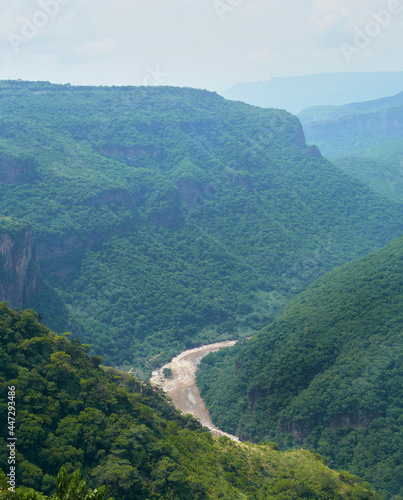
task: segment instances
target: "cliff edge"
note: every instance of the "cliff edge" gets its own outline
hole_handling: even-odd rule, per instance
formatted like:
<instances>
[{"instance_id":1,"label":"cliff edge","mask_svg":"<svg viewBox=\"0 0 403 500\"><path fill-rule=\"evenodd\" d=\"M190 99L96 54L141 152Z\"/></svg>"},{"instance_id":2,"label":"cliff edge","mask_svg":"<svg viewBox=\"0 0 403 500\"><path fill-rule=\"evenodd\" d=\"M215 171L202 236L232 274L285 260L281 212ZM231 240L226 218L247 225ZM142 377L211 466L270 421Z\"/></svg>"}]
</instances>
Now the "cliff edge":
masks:
<instances>
[{"instance_id":1,"label":"cliff edge","mask_svg":"<svg viewBox=\"0 0 403 500\"><path fill-rule=\"evenodd\" d=\"M17 220L6 217L0 217L0 301L7 300L12 308L19 307L28 302L36 292L37 288L39 269L39 265L33 245L32 231L29 225L24 221Z\"/></svg>"}]
</instances>

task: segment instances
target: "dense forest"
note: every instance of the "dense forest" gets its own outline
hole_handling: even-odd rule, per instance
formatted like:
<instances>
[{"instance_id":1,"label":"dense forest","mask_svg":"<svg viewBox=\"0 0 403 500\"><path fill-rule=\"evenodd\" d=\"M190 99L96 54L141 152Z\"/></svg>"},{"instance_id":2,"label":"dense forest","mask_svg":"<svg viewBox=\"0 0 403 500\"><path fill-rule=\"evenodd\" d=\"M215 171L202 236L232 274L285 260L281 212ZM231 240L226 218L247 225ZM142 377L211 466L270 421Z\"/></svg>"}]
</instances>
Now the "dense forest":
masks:
<instances>
[{"instance_id":1,"label":"dense forest","mask_svg":"<svg viewBox=\"0 0 403 500\"><path fill-rule=\"evenodd\" d=\"M331 159L333 163L349 174L370 186L374 191L395 201L403 202L403 172L402 168L403 140L402 126L403 122L403 92L393 96L366 102L358 102L342 106L314 106L303 111L298 115L303 125L307 141L318 145L325 156Z\"/></svg>"},{"instance_id":2,"label":"dense forest","mask_svg":"<svg viewBox=\"0 0 403 500\"><path fill-rule=\"evenodd\" d=\"M8 81L0 83L0 214L24 220L31 225L42 272L38 294L24 306L37 309L47 324L59 333L67 329L87 343L112 366L137 367L142 377L183 349L210 342L249 336L271 322L289 300L324 272L389 243L403 228L402 205L378 197L367 187L349 177L321 156L316 147L307 147L299 120L285 111L259 108L226 100L214 93L184 88L87 87Z\"/></svg>"},{"instance_id":3,"label":"dense forest","mask_svg":"<svg viewBox=\"0 0 403 500\"><path fill-rule=\"evenodd\" d=\"M7 422L0 422L0 498L69 500L185 499L377 499L373 486L387 499L402 500L402 356L401 352L403 239L389 243L403 233L403 206L398 195L391 200L374 193L365 177L356 180L323 157L315 145L307 146L300 121L287 112L228 101L214 93L186 88L160 87L76 87L39 82L0 81L0 300L13 293L13 302L23 305L14 311L0 301L0 384L4 395L15 387L18 431L17 493L7 494ZM217 426L251 441L239 444L222 437L218 441L190 415L182 415L161 392L145 381L151 370L184 349L226 339L240 339L235 348L211 355L203 363L197 381ZM399 151L399 140L375 146L385 162ZM0 407L7 412L6 397L0 398Z\"/></svg>"},{"instance_id":4,"label":"dense forest","mask_svg":"<svg viewBox=\"0 0 403 500\"><path fill-rule=\"evenodd\" d=\"M197 378L199 387L216 425L243 438L255 441L274 440L283 448L294 446L312 447L327 458L331 467L348 470L371 482L385 498L403 499L403 378L402 361L403 289L403 238L399 238L386 247L321 277L293 300L275 321L244 344L203 358Z\"/></svg>"},{"instance_id":5,"label":"dense forest","mask_svg":"<svg viewBox=\"0 0 403 500\"><path fill-rule=\"evenodd\" d=\"M101 366L102 358L87 355L88 347L75 338L69 341L69 335L57 335L41 324L38 314L32 310L14 312L1 302L0 307L0 385L2 394L10 393L17 409L17 418L14 426L4 418L0 421L0 499L39 500L45 495L52 495L52 500L103 500L105 496L113 496L116 500L149 499L195 500L210 499L290 499L307 498L329 500L379 500L360 479L346 472L337 473L326 467L319 455L301 450L281 453L275 443L237 444L227 438L213 439L209 431L188 415L182 415L161 392L129 375ZM10 450L6 445L11 426L17 434L17 493L7 492ZM1 415L7 415L7 397L0 401Z\"/></svg>"}]
</instances>

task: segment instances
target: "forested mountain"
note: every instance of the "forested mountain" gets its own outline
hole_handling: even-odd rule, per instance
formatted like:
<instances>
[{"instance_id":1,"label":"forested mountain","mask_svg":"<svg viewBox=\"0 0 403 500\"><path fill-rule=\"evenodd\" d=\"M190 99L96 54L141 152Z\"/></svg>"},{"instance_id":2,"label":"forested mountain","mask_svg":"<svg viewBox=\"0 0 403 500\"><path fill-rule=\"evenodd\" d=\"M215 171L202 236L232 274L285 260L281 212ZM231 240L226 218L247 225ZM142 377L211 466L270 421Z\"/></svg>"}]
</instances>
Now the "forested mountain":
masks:
<instances>
[{"instance_id":1,"label":"forested mountain","mask_svg":"<svg viewBox=\"0 0 403 500\"><path fill-rule=\"evenodd\" d=\"M393 96L367 102L358 102L338 107L330 106L318 106L307 109L300 113L299 117L303 125L307 141L315 143L324 155L331 158L349 155L391 140L403 139L403 92Z\"/></svg>"},{"instance_id":2,"label":"forested mountain","mask_svg":"<svg viewBox=\"0 0 403 500\"><path fill-rule=\"evenodd\" d=\"M230 102L211 92L167 87L82 87L11 81L0 83L0 213L4 216L25 219L31 226L42 273L38 295L27 306L36 308L49 326L59 332L69 330L93 347L109 364L145 367L159 365L183 348L250 334L268 324L291 297L320 275L334 267L388 243L403 230L402 206L376 197L369 188L350 178L321 156L316 147L307 147L299 120L284 111L257 108L241 103Z\"/></svg>"},{"instance_id":3,"label":"forested mountain","mask_svg":"<svg viewBox=\"0 0 403 500\"><path fill-rule=\"evenodd\" d=\"M24 492L23 487L50 494L56 490L56 473L64 465L69 475L78 468L92 489L106 485L106 496L113 495L115 500L170 499L175 500L234 499L278 499L311 498L327 500L375 500L380 497L368 490L368 485L346 472L336 473L327 468L318 456L302 450L281 453L273 442L256 446L231 442L228 438L213 439L210 433L191 417L182 415L160 392L128 375L100 367L101 358L86 356L87 346L74 339L70 342L65 335L56 335L40 323L38 316L33 310L14 312L1 302L0 307L0 384L2 395L11 394L17 415L15 424L2 417L0 425L0 498L10 500L40 500L43 495ZM8 492L9 452L6 443L11 431L17 438L17 468L15 473L19 493ZM52 500L102 500L104 495L86 496L82 486L78 495L55 495ZM57 486L58 493L67 491L67 478L62 473ZM1 415L7 415L7 397L0 399ZM79 485L79 476L75 475L71 483Z\"/></svg>"},{"instance_id":4,"label":"forested mountain","mask_svg":"<svg viewBox=\"0 0 403 500\"><path fill-rule=\"evenodd\" d=\"M351 175L367 184L377 192L399 202L403 202L403 91L397 95L367 102L360 102L342 106L320 106L309 108L299 114L308 142L314 143L319 146L323 154L329 158L338 166Z\"/></svg>"},{"instance_id":5,"label":"forested mountain","mask_svg":"<svg viewBox=\"0 0 403 500\"><path fill-rule=\"evenodd\" d=\"M327 274L317 280L290 303L279 317L245 344L207 357L203 360L197 378L199 387L216 425L245 439L258 440L275 440L284 447L295 446L312 447L328 458L331 467L348 470L363 477L372 483L384 497L396 500L403 498L403 367L402 341L403 309L403 237L384 248Z\"/></svg>"},{"instance_id":6,"label":"forested mountain","mask_svg":"<svg viewBox=\"0 0 403 500\"><path fill-rule=\"evenodd\" d=\"M394 107L403 107L403 92L399 92L398 94L373 100L360 102L354 102L339 106L333 106L329 105L321 106L315 106L309 107L298 113L298 117L303 125L317 123L322 123L344 117L349 116L366 113L372 113L386 111Z\"/></svg>"},{"instance_id":7,"label":"forested mountain","mask_svg":"<svg viewBox=\"0 0 403 500\"><path fill-rule=\"evenodd\" d=\"M403 202L403 139L385 142L350 156L332 159L333 163L349 174L365 183L369 186L376 192L394 201L401 203Z\"/></svg>"},{"instance_id":8,"label":"forested mountain","mask_svg":"<svg viewBox=\"0 0 403 500\"><path fill-rule=\"evenodd\" d=\"M292 113L298 113L311 106L338 106L357 101L366 101L380 98L386 95L392 95L402 91L403 87L403 72L352 72L350 73L328 73L305 75L293 77L273 77L269 81L242 83L237 84L222 93L225 98L267 108L271 107L285 109Z\"/></svg>"}]
</instances>

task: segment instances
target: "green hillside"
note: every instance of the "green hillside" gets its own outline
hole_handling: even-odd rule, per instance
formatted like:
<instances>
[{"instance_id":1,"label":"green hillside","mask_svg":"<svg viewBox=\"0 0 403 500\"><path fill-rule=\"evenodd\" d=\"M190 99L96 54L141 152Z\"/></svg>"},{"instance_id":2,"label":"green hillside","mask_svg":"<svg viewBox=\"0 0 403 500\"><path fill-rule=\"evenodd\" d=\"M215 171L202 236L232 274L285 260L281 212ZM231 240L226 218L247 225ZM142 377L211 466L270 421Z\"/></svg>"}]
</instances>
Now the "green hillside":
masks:
<instances>
[{"instance_id":1,"label":"green hillside","mask_svg":"<svg viewBox=\"0 0 403 500\"><path fill-rule=\"evenodd\" d=\"M275 440L284 447L296 446L311 447L329 459L330 466L337 469L346 469L369 480L386 498L403 499L403 407L402 333L403 319L403 237L384 248L321 277L295 298L275 321L245 344L204 358L197 378L199 387L216 425L243 438L257 442L261 440Z\"/></svg>"},{"instance_id":2,"label":"green hillside","mask_svg":"<svg viewBox=\"0 0 403 500\"><path fill-rule=\"evenodd\" d=\"M319 106L306 109L298 115L303 125L308 142L316 144L324 155L332 160L334 164L350 175L370 186L374 191L395 201L403 203L403 135L402 131L403 119L403 91L397 95L372 101L354 103L342 106Z\"/></svg>"},{"instance_id":3,"label":"green hillside","mask_svg":"<svg viewBox=\"0 0 403 500\"><path fill-rule=\"evenodd\" d=\"M334 159L333 163L349 174L369 185L374 191L383 195L397 202L403 202L403 140L399 139L385 142L373 147L354 153L354 156Z\"/></svg>"},{"instance_id":4,"label":"green hillside","mask_svg":"<svg viewBox=\"0 0 403 500\"><path fill-rule=\"evenodd\" d=\"M14 312L1 302L0 307L0 399L1 415L7 415L8 397L16 411L16 425L2 418L0 424L0 499L39 500L43 495L25 494L23 488L31 488L51 496L57 487L59 492L67 490L67 479L61 476L56 486L56 476L62 465L70 476L74 470L80 470L92 489L106 485L106 496L112 495L117 500L167 499L178 500L227 499L288 499L307 498L339 500L379 499L367 486L347 472L339 474L328 469L317 456L306 451L290 451L282 454L272 442L259 446L232 443L228 438L213 439L210 433L191 417L180 414L159 390L117 371L100 367L101 358L86 356L88 346L53 333L38 321L38 315L32 310ZM6 474L10 471L9 457L11 452L6 444L10 431L17 438L16 479L19 493L1 492L9 487ZM71 500L102 500L103 495L85 497L81 495L54 496L53 500L64 498ZM73 484L80 483L75 475Z\"/></svg>"},{"instance_id":5,"label":"green hillside","mask_svg":"<svg viewBox=\"0 0 403 500\"><path fill-rule=\"evenodd\" d=\"M0 233L7 233L12 235L17 234L25 229L29 228L29 224L25 221L20 219L14 219L11 217L0 217Z\"/></svg>"},{"instance_id":6,"label":"green hillside","mask_svg":"<svg viewBox=\"0 0 403 500\"><path fill-rule=\"evenodd\" d=\"M403 106L403 91L398 94L373 100L366 100L362 102L355 102L338 106L315 106L309 107L298 113L298 117L303 125L315 122L316 123L321 123L353 115L386 111L394 107L399 107Z\"/></svg>"},{"instance_id":7,"label":"green hillside","mask_svg":"<svg viewBox=\"0 0 403 500\"><path fill-rule=\"evenodd\" d=\"M138 367L140 375L186 348L217 340L247 336L268 324L291 298L324 272L388 243L403 230L402 206L375 197L370 189L341 172L319 154L316 148L307 148L299 120L284 111L264 109L227 101L213 92L165 87L75 87L38 82L0 82L0 213L8 217L23 218L31 224L42 271L41 291L27 306L37 308L48 325L59 332L68 330L92 345L108 364Z\"/></svg>"},{"instance_id":8,"label":"green hillside","mask_svg":"<svg viewBox=\"0 0 403 500\"><path fill-rule=\"evenodd\" d=\"M387 109L379 111L356 113L321 122L313 122L304 125L304 130L308 143L317 145L325 157L332 159L356 155L364 150L392 140L402 140L403 106L392 106Z\"/></svg>"}]
</instances>

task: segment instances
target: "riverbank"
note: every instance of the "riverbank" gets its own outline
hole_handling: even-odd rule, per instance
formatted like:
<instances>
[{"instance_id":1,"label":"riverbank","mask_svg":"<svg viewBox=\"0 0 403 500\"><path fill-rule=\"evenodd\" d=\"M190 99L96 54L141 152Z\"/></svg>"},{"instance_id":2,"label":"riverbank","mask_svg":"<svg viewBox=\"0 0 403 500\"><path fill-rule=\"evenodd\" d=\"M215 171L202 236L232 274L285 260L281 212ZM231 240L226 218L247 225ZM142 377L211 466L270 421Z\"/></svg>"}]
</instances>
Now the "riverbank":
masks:
<instances>
[{"instance_id":1,"label":"riverbank","mask_svg":"<svg viewBox=\"0 0 403 500\"><path fill-rule=\"evenodd\" d=\"M227 341L207 345L182 352L168 363L158 370L154 371L150 380L152 384L156 385L164 390L172 399L175 406L186 414L190 414L211 430L212 434L217 437L226 436L235 441L240 442L237 437L226 433L214 426L207 410L201 397L195 381L195 375L198 365L203 357L224 348L230 347L235 345L237 341ZM172 377L166 378L163 374L164 369L170 369L172 373Z\"/></svg>"}]
</instances>

